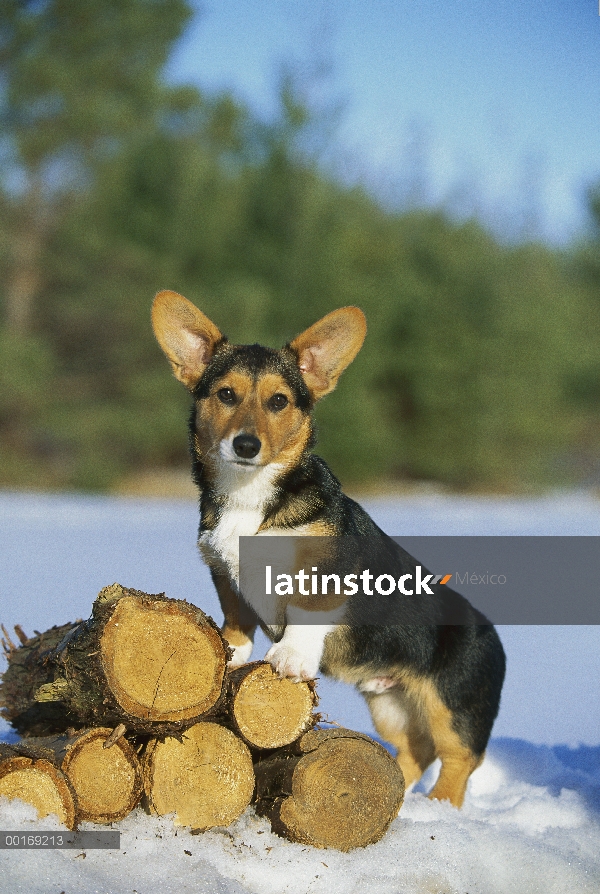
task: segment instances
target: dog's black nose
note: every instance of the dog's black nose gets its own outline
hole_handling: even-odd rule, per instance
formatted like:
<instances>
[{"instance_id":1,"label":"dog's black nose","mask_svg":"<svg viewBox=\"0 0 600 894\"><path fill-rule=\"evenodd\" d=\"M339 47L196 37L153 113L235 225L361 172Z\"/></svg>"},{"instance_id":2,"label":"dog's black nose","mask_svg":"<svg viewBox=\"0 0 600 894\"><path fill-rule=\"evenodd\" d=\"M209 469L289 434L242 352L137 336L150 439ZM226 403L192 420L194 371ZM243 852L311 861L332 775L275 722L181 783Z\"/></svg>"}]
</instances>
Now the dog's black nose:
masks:
<instances>
[{"instance_id":1,"label":"dog's black nose","mask_svg":"<svg viewBox=\"0 0 600 894\"><path fill-rule=\"evenodd\" d=\"M241 458L248 459L254 458L259 452L261 448L261 441L253 435L243 434L235 437L232 442L234 451L237 456Z\"/></svg>"}]
</instances>

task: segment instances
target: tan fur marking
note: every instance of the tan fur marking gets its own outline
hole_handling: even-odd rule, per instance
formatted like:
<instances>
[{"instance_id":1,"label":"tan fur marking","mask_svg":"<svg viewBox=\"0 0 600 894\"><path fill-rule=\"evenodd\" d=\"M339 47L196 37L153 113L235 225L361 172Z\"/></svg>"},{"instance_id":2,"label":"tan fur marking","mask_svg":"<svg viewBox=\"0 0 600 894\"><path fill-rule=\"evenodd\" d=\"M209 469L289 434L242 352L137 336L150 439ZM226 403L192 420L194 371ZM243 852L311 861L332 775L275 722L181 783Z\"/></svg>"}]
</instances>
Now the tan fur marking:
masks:
<instances>
[{"instance_id":1,"label":"tan fur marking","mask_svg":"<svg viewBox=\"0 0 600 894\"><path fill-rule=\"evenodd\" d=\"M257 436L261 443L261 450L256 463L262 466L275 462L284 469L292 467L296 464L306 447L311 431L310 417L294 405L293 394L282 376L270 373L260 376L255 382L249 375L233 369L216 382L210 396L197 403L196 417L197 443L199 455L210 468L215 468L218 461L218 445L225 441L232 441L235 436L241 433ZM276 394L284 394L290 403L276 413L269 409L268 402ZM223 404L217 393L223 388L230 388L235 392L236 402L234 406Z\"/></svg>"},{"instance_id":2,"label":"tan fur marking","mask_svg":"<svg viewBox=\"0 0 600 894\"><path fill-rule=\"evenodd\" d=\"M447 799L456 807L462 807L468 779L480 760L462 740L452 725L453 717L452 713L444 704L438 694L435 686L431 680L418 678L403 673L403 683L408 686L421 703L434 747L434 756L441 758L442 764L439 777L428 797L442 800Z\"/></svg>"},{"instance_id":3,"label":"tan fur marking","mask_svg":"<svg viewBox=\"0 0 600 894\"><path fill-rule=\"evenodd\" d=\"M405 732L394 731L391 727L386 726L386 734L381 728L381 723L377 728L380 735L398 749L396 760L403 774L407 788L419 780L428 766L432 763L435 758L433 754L433 745L428 737L415 736L412 727Z\"/></svg>"},{"instance_id":4,"label":"tan fur marking","mask_svg":"<svg viewBox=\"0 0 600 894\"><path fill-rule=\"evenodd\" d=\"M241 630L225 624L222 628L221 632L223 637L230 645L235 646L245 645L252 642L251 638Z\"/></svg>"},{"instance_id":5,"label":"tan fur marking","mask_svg":"<svg viewBox=\"0 0 600 894\"><path fill-rule=\"evenodd\" d=\"M330 522L325 519L319 519L310 523L305 526L307 534L312 537L323 536L334 536L336 533L335 526ZM309 551L310 555L318 557L319 554L313 546Z\"/></svg>"},{"instance_id":6,"label":"tan fur marking","mask_svg":"<svg viewBox=\"0 0 600 894\"><path fill-rule=\"evenodd\" d=\"M297 573L300 569L304 569L307 574L311 574L312 566L323 568L326 564L330 554L328 537L335 533L332 526L325 521L320 520L303 526L303 537L299 537L295 542L295 556L293 574ZM340 585L340 593L336 594L333 588L328 589L326 594L322 594L321 583L321 574L317 572L318 582L318 594L312 595L312 582L310 587L311 595L307 596L298 595L290 598L290 604L302 607L310 611L317 611L322 612L337 609L345 603L347 598L343 593L343 589ZM303 540L306 535L310 537L323 537L324 539L317 541Z\"/></svg>"},{"instance_id":7,"label":"tan fur marking","mask_svg":"<svg viewBox=\"0 0 600 894\"><path fill-rule=\"evenodd\" d=\"M229 644L233 646L245 645L252 642L256 626L247 607L233 590L228 579L224 574L215 578L215 584L224 617L224 623L222 629L222 634Z\"/></svg>"},{"instance_id":8,"label":"tan fur marking","mask_svg":"<svg viewBox=\"0 0 600 894\"><path fill-rule=\"evenodd\" d=\"M462 741L452 725L453 714L442 702L431 680L422 680L420 686L421 696L425 704L436 755L442 762L439 778L428 797L440 800L448 799L456 808L462 806L469 776L478 765L480 760Z\"/></svg>"},{"instance_id":9,"label":"tan fur marking","mask_svg":"<svg viewBox=\"0 0 600 894\"><path fill-rule=\"evenodd\" d=\"M371 711L375 727L380 735L398 749L397 761L403 773L407 787L419 780L423 773L436 757L435 748L423 709L422 703L415 694L401 687L378 694L363 693ZM401 724L397 718L399 714L404 714L404 720ZM384 710L378 710L378 706L384 706Z\"/></svg>"}]
</instances>

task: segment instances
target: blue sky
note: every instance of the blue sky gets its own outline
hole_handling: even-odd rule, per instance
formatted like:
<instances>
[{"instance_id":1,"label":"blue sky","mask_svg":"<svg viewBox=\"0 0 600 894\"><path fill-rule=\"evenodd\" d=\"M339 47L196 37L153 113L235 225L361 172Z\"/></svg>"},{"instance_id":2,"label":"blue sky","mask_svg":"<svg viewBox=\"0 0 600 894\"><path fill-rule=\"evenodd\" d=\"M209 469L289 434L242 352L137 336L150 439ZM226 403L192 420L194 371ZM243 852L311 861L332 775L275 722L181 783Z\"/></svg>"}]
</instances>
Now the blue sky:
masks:
<instances>
[{"instance_id":1,"label":"blue sky","mask_svg":"<svg viewBox=\"0 0 600 894\"><path fill-rule=\"evenodd\" d=\"M600 20L595 0L456 0L446 4L436 0L206 0L202 8L193 0L198 13L170 62L169 73L174 80L192 81L208 89L232 89L266 117L273 111L278 65L293 59L303 64L320 53L333 63L333 74L325 87L332 98L341 100L345 108L336 136L340 166L352 177L361 177L392 197L406 194L408 181L424 180L428 199L464 215L478 209L499 232L515 236L520 227L530 225L551 242L563 242L577 233L585 221L583 195L586 184L600 180Z\"/></svg>"}]
</instances>

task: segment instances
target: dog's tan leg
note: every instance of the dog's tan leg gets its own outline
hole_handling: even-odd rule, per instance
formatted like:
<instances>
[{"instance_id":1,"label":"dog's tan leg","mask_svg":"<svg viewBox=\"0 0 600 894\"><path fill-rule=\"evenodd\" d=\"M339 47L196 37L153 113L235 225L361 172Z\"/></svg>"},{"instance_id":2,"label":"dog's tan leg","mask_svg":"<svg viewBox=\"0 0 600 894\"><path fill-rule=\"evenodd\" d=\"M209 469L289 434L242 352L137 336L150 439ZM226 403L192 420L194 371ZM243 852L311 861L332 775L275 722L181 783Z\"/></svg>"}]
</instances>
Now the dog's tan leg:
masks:
<instances>
[{"instance_id":1,"label":"dog's tan leg","mask_svg":"<svg viewBox=\"0 0 600 894\"><path fill-rule=\"evenodd\" d=\"M463 746L446 753L444 756L440 755L442 762L439 778L428 797L434 799L443 800L448 799L455 807L461 807L463 803L468 781L471 774L482 761L483 756L477 757L468 749Z\"/></svg>"},{"instance_id":2,"label":"dog's tan leg","mask_svg":"<svg viewBox=\"0 0 600 894\"><path fill-rule=\"evenodd\" d=\"M398 749L398 753L396 759L403 773L407 788L415 782L419 780L425 770L435 758L433 742L416 703L401 687L397 686L379 694L363 693L366 699L376 728L381 737Z\"/></svg>"},{"instance_id":3,"label":"dog's tan leg","mask_svg":"<svg viewBox=\"0 0 600 894\"><path fill-rule=\"evenodd\" d=\"M232 588L227 576L212 572L212 576L224 616L224 622L221 633L235 652L230 662L230 666L238 666L245 663L249 658L252 651L254 634L257 626L255 615Z\"/></svg>"},{"instance_id":4,"label":"dog's tan leg","mask_svg":"<svg viewBox=\"0 0 600 894\"><path fill-rule=\"evenodd\" d=\"M449 800L455 807L461 807L463 802L469 777L482 760L484 755L476 755L462 740L453 726L453 715L441 700L432 683L428 682L421 685L421 690L428 717L428 723L433 741L436 755L441 759L442 765L438 779L428 797L440 800Z\"/></svg>"}]
</instances>

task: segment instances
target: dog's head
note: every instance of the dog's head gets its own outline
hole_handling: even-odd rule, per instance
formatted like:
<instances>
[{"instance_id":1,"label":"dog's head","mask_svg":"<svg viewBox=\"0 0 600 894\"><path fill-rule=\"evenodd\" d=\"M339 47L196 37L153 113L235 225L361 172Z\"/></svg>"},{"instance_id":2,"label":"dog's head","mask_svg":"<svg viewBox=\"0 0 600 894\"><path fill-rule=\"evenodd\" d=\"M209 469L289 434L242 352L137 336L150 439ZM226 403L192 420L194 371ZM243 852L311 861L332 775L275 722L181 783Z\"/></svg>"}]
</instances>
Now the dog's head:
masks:
<instances>
[{"instance_id":1,"label":"dog's head","mask_svg":"<svg viewBox=\"0 0 600 894\"><path fill-rule=\"evenodd\" d=\"M152 310L152 323L157 340L172 366L174 374L194 396L196 405L194 447L201 460L214 468L226 464L239 469L265 466L276 462L283 468L291 466L306 447L311 437L310 412L315 402L334 389L340 375L358 353L366 333L366 322L362 311L355 307L344 307L328 314L279 351L258 345L231 345L215 325L187 299L173 291L161 291L156 296Z\"/></svg>"}]
</instances>

